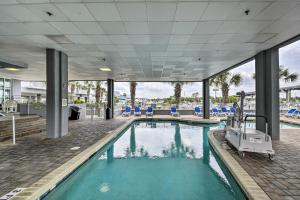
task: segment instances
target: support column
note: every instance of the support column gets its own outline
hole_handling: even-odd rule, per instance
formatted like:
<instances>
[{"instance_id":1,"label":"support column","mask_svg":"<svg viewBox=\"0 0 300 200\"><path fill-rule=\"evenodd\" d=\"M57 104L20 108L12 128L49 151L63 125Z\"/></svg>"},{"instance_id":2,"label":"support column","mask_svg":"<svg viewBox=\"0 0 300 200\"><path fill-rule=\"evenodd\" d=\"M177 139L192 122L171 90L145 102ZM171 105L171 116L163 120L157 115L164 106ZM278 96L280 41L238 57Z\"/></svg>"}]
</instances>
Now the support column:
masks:
<instances>
[{"instance_id":1,"label":"support column","mask_svg":"<svg viewBox=\"0 0 300 200\"><path fill-rule=\"evenodd\" d=\"M108 79L107 82L107 108L110 108L112 113L111 114L111 118L115 117L114 116L114 80L110 79Z\"/></svg>"},{"instance_id":2,"label":"support column","mask_svg":"<svg viewBox=\"0 0 300 200\"><path fill-rule=\"evenodd\" d=\"M209 79L204 79L203 82L203 109L202 107L203 113L203 118L205 119L209 119L210 117L210 107L209 102L210 104L209 94L210 96L209 87Z\"/></svg>"},{"instance_id":3,"label":"support column","mask_svg":"<svg viewBox=\"0 0 300 200\"><path fill-rule=\"evenodd\" d=\"M46 64L47 72L46 70L47 86L46 94L47 126L47 134L49 138L56 138L64 136L68 133L68 59L67 55L62 52L58 51L54 49L46 49Z\"/></svg>"},{"instance_id":4,"label":"support column","mask_svg":"<svg viewBox=\"0 0 300 200\"><path fill-rule=\"evenodd\" d=\"M273 140L280 140L280 130L279 125L280 121L279 112L279 52L278 48L271 48L273 49L266 50L259 53L255 56L256 90L256 115L263 115L267 117L268 123L268 132L270 136L271 136ZM256 129L258 130L265 131L265 124L263 119L257 117L256 122Z\"/></svg>"}]
</instances>

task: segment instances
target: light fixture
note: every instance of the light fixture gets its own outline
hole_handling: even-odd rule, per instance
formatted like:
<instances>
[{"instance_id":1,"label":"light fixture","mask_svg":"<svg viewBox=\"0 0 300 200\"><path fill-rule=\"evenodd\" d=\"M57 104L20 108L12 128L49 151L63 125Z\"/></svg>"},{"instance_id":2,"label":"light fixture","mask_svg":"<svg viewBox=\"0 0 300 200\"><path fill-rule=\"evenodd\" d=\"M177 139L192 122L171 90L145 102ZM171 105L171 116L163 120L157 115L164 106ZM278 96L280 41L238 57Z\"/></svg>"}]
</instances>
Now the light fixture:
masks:
<instances>
[{"instance_id":1,"label":"light fixture","mask_svg":"<svg viewBox=\"0 0 300 200\"><path fill-rule=\"evenodd\" d=\"M98 68L102 71L107 72L111 71L111 69L107 67L102 67L104 68Z\"/></svg>"},{"instance_id":2,"label":"light fixture","mask_svg":"<svg viewBox=\"0 0 300 200\"><path fill-rule=\"evenodd\" d=\"M4 69L7 69L5 70L12 71L19 71L21 69L10 67Z\"/></svg>"}]
</instances>

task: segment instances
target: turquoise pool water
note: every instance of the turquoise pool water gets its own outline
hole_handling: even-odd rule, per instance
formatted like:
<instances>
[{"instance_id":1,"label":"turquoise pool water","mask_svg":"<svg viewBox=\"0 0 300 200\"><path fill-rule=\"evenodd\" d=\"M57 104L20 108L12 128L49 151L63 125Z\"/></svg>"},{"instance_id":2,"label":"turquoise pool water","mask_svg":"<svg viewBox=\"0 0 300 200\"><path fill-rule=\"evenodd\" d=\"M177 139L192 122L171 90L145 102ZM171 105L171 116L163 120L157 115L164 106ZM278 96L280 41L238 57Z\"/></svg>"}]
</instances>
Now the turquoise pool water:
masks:
<instances>
[{"instance_id":1,"label":"turquoise pool water","mask_svg":"<svg viewBox=\"0 0 300 200\"><path fill-rule=\"evenodd\" d=\"M43 199L50 200L120 200L185 200L214 199L219 200L236 199L241 200L246 199L233 178L214 153L208 143L208 131L216 127L205 125L195 125L172 122L135 122L117 139L101 150L54 189Z\"/></svg>"}]
</instances>

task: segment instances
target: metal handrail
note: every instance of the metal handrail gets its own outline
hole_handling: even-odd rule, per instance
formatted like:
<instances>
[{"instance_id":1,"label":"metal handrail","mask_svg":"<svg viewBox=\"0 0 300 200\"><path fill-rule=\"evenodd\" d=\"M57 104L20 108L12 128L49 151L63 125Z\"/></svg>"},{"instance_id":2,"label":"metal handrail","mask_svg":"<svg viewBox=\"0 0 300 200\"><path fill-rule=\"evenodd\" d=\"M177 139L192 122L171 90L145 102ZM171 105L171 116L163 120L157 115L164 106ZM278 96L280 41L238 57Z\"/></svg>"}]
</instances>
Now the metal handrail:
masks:
<instances>
[{"instance_id":1,"label":"metal handrail","mask_svg":"<svg viewBox=\"0 0 300 200\"><path fill-rule=\"evenodd\" d=\"M246 122L248 117L264 118L265 119L266 127L265 136L265 140L268 140L268 136L267 138L268 132L268 124L267 117L263 115L246 115L244 121L244 133L246 133Z\"/></svg>"}]
</instances>

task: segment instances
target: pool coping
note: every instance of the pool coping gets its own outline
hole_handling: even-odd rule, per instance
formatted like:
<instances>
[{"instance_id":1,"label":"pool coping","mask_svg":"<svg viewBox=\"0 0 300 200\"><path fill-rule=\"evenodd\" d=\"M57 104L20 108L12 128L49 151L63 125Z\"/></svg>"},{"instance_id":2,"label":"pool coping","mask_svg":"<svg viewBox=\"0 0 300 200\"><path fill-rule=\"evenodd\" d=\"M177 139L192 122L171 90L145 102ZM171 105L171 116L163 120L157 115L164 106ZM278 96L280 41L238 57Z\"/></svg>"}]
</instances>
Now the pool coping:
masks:
<instances>
[{"instance_id":1,"label":"pool coping","mask_svg":"<svg viewBox=\"0 0 300 200\"><path fill-rule=\"evenodd\" d=\"M111 131L107 132L107 134L101 139L80 153L72 158L68 161L49 173L27 188L9 200L26 200L41 199L46 195L71 174L102 148L107 144L116 138L128 127L134 122L137 121L149 120L154 119L152 120L167 121L176 121L192 123L197 124L216 124L220 122L218 120L194 119L183 119L179 117L155 117L151 118L141 117L128 117L128 119L124 124L117 128Z\"/></svg>"},{"instance_id":2,"label":"pool coping","mask_svg":"<svg viewBox=\"0 0 300 200\"><path fill-rule=\"evenodd\" d=\"M210 144L216 153L223 162L237 182L240 187L241 187L248 199L255 200L270 200L270 198L263 190L254 180L243 168L233 157L227 150L223 148L221 144L215 137L214 133L218 134L219 133L223 132L225 130L219 129L215 130L213 130L209 131L209 136L208 134L209 142Z\"/></svg>"}]
</instances>

